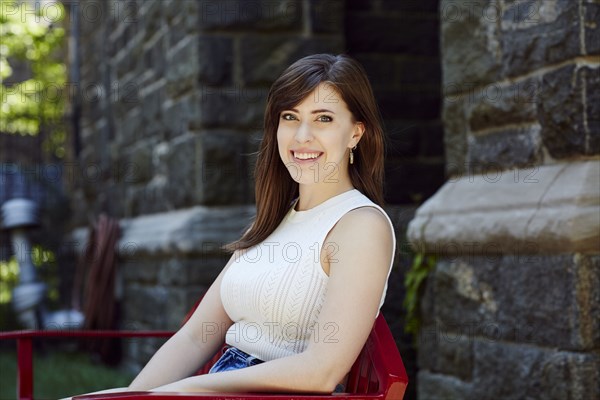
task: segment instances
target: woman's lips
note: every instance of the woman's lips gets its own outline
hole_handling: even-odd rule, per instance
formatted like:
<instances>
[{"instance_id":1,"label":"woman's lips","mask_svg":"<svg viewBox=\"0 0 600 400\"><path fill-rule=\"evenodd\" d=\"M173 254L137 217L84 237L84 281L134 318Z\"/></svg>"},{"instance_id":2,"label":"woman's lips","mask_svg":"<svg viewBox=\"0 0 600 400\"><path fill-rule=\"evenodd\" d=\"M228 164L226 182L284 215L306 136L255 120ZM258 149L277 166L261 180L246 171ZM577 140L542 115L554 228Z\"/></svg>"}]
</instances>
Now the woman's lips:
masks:
<instances>
[{"instance_id":1,"label":"woman's lips","mask_svg":"<svg viewBox=\"0 0 600 400\"><path fill-rule=\"evenodd\" d=\"M295 157L293 151L290 152L290 153L294 162L296 162L302 165L303 164L311 164L315 162L321 158L324 153L320 153L320 155L319 156L315 158L301 159Z\"/></svg>"}]
</instances>

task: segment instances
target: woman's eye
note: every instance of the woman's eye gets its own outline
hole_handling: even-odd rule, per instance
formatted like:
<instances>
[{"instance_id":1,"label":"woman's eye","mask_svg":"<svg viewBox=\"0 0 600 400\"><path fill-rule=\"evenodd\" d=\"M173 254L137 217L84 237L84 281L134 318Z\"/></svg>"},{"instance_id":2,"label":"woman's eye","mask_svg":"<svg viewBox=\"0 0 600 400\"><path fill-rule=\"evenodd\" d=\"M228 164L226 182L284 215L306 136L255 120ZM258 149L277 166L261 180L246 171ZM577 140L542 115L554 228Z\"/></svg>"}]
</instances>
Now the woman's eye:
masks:
<instances>
[{"instance_id":1,"label":"woman's eye","mask_svg":"<svg viewBox=\"0 0 600 400\"><path fill-rule=\"evenodd\" d=\"M324 115L320 116L319 116L317 120L320 122L331 122L332 120L332 118L328 116Z\"/></svg>"},{"instance_id":2,"label":"woman's eye","mask_svg":"<svg viewBox=\"0 0 600 400\"><path fill-rule=\"evenodd\" d=\"M285 120L292 121L290 120L295 120L295 116L291 114L287 113L283 114L282 114L281 118Z\"/></svg>"}]
</instances>

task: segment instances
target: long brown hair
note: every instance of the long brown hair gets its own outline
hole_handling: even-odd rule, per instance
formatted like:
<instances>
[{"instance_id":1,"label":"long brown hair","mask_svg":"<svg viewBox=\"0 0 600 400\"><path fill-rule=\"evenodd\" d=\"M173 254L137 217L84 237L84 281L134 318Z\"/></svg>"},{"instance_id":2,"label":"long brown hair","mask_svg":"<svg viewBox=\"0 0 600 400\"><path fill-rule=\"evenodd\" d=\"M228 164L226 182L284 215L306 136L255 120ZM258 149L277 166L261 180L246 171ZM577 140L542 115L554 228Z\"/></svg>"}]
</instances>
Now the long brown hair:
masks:
<instances>
[{"instance_id":1,"label":"long brown hair","mask_svg":"<svg viewBox=\"0 0 600 400\"><path fill-rule=\"evenodd\" d=\"M238 249L247 249L265 240L277 227L281 222L299 193L299 185L292 177L280 158L278 150L277 135L280 113L299 104L323 82L332 85L344 101L355 120L364 123L365 131L354 153L354 163L349 166L349 173L352 185L379 206L384 206L383 191L384 169L384 135L379 112L370 83L363 68L358 62L346 55L315 54L302 58L287 68L273 84L268 95L264 121L264 133L258 154L254 173L255 181L256 215L253 222L239 240L225 245L221 248L232 252Z\"/></svg>"}]
</instances>

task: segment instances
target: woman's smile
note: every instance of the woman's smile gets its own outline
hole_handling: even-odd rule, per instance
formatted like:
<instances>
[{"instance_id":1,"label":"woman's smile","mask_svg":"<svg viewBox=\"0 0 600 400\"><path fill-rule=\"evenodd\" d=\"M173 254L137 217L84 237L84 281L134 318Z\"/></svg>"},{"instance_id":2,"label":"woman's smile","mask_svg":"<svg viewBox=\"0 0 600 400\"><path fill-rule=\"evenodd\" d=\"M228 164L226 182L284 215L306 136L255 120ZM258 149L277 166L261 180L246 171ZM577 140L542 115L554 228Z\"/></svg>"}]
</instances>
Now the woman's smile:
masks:
<instances>
[{"instance_id":1,"label":"woman's smile","mask_svg":"<svg viewBox=\"0 0 600 400\"><path fill-rule=\"evenodd\" d=\"M307 165L315 163L318 160L322 158L323 152L298 151L291 150L290 153L293 161L301 165Z\"/></svg>"}]
</instances>

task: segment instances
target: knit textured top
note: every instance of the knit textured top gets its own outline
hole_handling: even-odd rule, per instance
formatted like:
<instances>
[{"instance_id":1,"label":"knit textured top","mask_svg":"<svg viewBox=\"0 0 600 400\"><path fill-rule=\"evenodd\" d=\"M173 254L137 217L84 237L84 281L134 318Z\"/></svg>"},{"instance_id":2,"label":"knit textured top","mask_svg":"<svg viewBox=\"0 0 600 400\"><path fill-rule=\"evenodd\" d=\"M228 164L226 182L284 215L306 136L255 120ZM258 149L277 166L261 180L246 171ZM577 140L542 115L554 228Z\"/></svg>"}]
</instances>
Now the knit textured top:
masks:
<instances>
[{"instance_id":1,"label":"knit textured top","mask_svg":"<svg viewBox=\"0 0 600 400\"><path fill-rule=\"evenodd\" d=\"M262 360L267 361L303 352L309 344L326 295L328 278L320 263L320 255L326 236L343 215L356 208L367 206L378 208L388 220L393 237L392 259L387 276L389 278L396 247L396 240L392 223L385 211L355 188L335 196L306 211L295 211L296 200L278 227L262 242L240 253L223 276L220 292L224 308L233 323L226 333L226 343ZM387 289L387 278L379 307L383 305Z\"/></svg>"}]
</instances>

